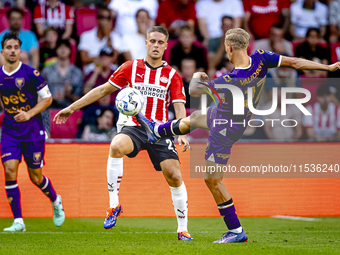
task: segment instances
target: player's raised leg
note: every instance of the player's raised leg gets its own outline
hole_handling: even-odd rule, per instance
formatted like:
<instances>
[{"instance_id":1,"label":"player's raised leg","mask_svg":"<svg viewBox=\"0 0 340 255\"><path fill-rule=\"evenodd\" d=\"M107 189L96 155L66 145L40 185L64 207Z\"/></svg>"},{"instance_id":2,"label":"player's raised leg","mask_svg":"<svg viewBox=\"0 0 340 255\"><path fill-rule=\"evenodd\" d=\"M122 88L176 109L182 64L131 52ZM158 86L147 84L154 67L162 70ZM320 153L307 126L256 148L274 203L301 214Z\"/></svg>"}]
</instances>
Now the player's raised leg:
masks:
<instances>
[{"instance_id":1,"label":"player's raised leg","mask_svg":"<svg viewBox=\"0 0 340 255\"><path fill-rule=\"evenodd\" d=\"M119 202L119 189L123 174L123 156L130 153L134 150L134 146L132 140L128 135L124 134L119 134L114 137L110 146L110 152L107 164L107 176L109 196L110 202L110 206L107 210L106 214L106 218L104 221L104 228L109 229L116 225L117 218L120 213L122 208Z\"/></svg>"},{"instance_id":2,"label":"player's raised leg","mask_svg":"<svg viewBox=\"0 0 340 255\"><path fill-rule=\"evenodd\" d=\"M182 179L182 178L179 166L179 161L175 159L166 159L160 163L161 168L163 172L164 176L170 187L172 195L172 199L175 212L178 224L178 228L177 230L178 236L178 240L190 241L194 240L188 232L187 223L188 225L188 199L186 187Z\"/></svg>"},{"instance_id":3,"label":"player's raised leg","mask_svg":"<svg viewBox=\"0 0 340 255\"><path fill-rule=\"evenodd\" d=\"M201 111L197 110L189 116L185 118L172 120L167 122L163 124L157 125L156 123L149 120L141 113L138 113L136 116L138 121L147 132L149 141L154 143L162 137L168 137L172 136L188 134L194 129L199 128L208 129L206 118L206 115L202 115Z\"/></svg>"},{"instance_id":4,"label":"player's raised leg","mask_svg":"<svg viewBox=\"0 0 340 255\"><path fill-rule=\"evenodd\" d=\"M5 187L8 200L9 201L14 218L14 222L13 222L12 226L9 227L4 229L4 231L8 231L12 232L19 231L24 231L26 230L22 215L21 204L21 200L20 191L17 182L17 173L19 161L19 159L13 159L3 162L3 164L5 171L6 185ZM7 155L2 152L2 156Z\"/></svg>"},{"instance_id":5,"label":"player's raised leg","mask_svg":"<svg viewBox=\"0 0 340 255\"><path fill-rule=\"evenodd\" d=\"M223 234L221 239L214 242L215 243L247 242L248 238L245 232L242 228L240 222L236 213L235 207L231 196L225 186L223 182L223 172L213 171L215 172L207 172L205 176L205 182L212 194L218 207L220 214L223 218L226 225L229 231ZM227 164L220 164L216 163L206 160L206 166L214 167L214 169L222 169Z\"/></svg>"}]
</instances>

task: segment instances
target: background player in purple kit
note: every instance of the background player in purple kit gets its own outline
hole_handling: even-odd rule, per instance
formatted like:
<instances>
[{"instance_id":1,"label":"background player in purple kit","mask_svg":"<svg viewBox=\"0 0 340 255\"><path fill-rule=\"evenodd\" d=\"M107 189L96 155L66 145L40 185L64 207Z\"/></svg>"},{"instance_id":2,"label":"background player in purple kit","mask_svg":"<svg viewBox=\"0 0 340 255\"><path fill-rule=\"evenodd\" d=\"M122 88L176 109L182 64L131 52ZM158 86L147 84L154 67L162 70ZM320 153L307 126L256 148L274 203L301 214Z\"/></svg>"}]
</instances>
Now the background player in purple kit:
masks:
<instances>
[{"instance_id":1,"label":"background player in purple kit","mask_svg":"<svg viewBox=\"0 0 340 255\"><path fill-rule=\"evenodd\" d=\"M237 28L228 30L225 35L225 47L229 58L235 67L232 71L221 76L212 81L208 81L203 85L201 81L209 78L207 74L200 72L195 73L190 83L190 95L199 96L207 92L201 89L206 89L210 86L214 89L216 84L232 84L242 90L245 96L249 87L253 87L253 106L256 107L260 96L267 73L267 69L282 66L291 67L297 69L336 71L340 66L340 62L330 65L324 65L302 59L286 57L266 51L260 50L253 52L249 57L247 51L249 43L249 34L243 29ZM208 108L207 115L202 115L200 111L196 111L188 117L182 119L170 121L164 124L156 125L139 113L136 118L146 130L150 141L155 142L161 137L187 134L195 128L202 128L210 130L205 156L206 162L206 166L215 166L215 169L222 169L227 164L233 144L240 139L247 126L247 125L240 124L245 120L246 124L252 115L245 103L245 108L244 115L233 115L233 99L231 91L226 88L224 89L215 89L219 93L223 93L222 104ZM221 215L224 219L226 225L230 231L223 234L221 238L214 243L246 242L248 238L246 234L242 228L236 213L232 198L223 183L223 172L215 172L213 173L206 173L205 182L212 194L217 204ZM228 120L229 125L222 123L218 125L213 125L213 120L218 119ZM230 125L231 121L241 123Z\"/></svg>"},{"instance_id":2,"label":"background player in purple kit","mask_svg":"<svg viewBox=\"0 0 340 255\"><path fill-rule=\"evenodd\" d=\"M1 41L2 47L1 53L5 60L5 64L1 67L0 74L0 91L1 97L5 110L5 116L3 122L1 140L1 157L5 171L6 184L5 188L14 218L14 222L11 227L5 228L4 231L25 231L25 226L21 212L20 193L17 181L17 176L18 166L23 155L28 167L28 171L32 182L41 189L44 193L52 202L54 214L53 221L56 226L61 226L65 218L61 198L55 191L50 180L41 174L41 168L44 163L43 159L45 146L45 130L42 121L41 112L51 105L52 99L48 86L38 71L19 61L21 41L15 34L6 33ZM38 103L38 96L42 99Z\"/></svg>"}]
</instances>

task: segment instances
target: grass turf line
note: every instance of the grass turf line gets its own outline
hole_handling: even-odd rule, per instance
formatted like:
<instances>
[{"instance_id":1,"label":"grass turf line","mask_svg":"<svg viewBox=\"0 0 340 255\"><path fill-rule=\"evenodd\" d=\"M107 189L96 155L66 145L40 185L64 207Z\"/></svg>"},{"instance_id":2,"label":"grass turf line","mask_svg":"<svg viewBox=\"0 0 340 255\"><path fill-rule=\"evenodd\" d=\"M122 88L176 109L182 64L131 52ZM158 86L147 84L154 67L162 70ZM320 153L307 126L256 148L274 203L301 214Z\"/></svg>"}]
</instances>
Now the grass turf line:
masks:
<instances>
[{"instance_id":1,"label":"grass turf line","mask_svg":"<svg viewBox=\"0 0 340 255\"><path fill-rule=\"evenodd\" d=\"M52 219L25 219L27 232L13 233L0 232L0 254L103 254L107 253L124 254L230 254L276 254L340 254L340 218L324 218L320 221L313 222L295 221L285 219L265 218L241 218L241 222L247 233L249 239L248 243L228 244L211 244L216 240L226 231L223 220L219 218L189 218L189 231L196 240L191 242L178 241L176 232L177 224L175 218L146 218L139 219L118 218L117 227L107 231L102 227L103 219L66 219L64 225L58 228L53 225ZM0 231L12 224L12 219L0 219Z\"/></svg>"}]
</instances>

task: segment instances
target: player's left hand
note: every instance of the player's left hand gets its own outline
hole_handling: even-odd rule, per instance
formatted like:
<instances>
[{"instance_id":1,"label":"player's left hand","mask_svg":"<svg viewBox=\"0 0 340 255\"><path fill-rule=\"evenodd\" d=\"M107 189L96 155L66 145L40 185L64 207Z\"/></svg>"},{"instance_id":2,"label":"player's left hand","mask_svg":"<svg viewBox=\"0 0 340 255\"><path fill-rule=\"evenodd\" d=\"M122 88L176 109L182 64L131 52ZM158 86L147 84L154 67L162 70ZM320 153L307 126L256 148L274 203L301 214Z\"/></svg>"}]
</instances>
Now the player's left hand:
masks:
<instances>
[{"instance_id":1,"label":"player's left hand","mask_svg":"<svg viewBox=\"0 0 340 255\"><path fill-rule=\"evenodd\" d=\"M14 117L14 120L17 122L25 122L29 120L31 119L29 118L33 117L27 112L21 110L17 110L18 114L17 113Z\"/></svg>"},{"instance_id":2,"label":"player's left hand","mask_svg":"<svg viewBox=\"0 0 340 255\"><path fill-rule=\"evenodd\" d=\"M189 150L190 146L188 140L186 139L186 135L179 135L178 137L178 141L179 145L182 145L183 143L183 148L182 152L184 152L188 150Z\"/></svg>"}]
</instances>

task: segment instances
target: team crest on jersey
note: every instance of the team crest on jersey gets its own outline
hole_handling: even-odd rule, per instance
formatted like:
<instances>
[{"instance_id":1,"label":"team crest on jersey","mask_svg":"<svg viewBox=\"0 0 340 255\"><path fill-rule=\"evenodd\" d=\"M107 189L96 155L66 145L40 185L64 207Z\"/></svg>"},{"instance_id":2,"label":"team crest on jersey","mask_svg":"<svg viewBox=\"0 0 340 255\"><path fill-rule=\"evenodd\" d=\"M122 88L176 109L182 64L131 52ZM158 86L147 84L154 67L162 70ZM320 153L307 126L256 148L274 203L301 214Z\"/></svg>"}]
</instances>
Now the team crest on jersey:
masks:
<instances>
[{"instance_id":1,"label":"team crest on jersey","mask_svg":"<svg viewBox=\"0 0 340 255\"><path fill-rule=\"evenodd\" d=\"M34 153L33 154L33 158L34 162L40 162L41 158L41 152L36 152Z\"/></svg>"},{"instance_id":2,"label":"team crest on jersey","mask_svg":"<svg viewBox=\"0 0 340 255\"><path fill-rule=\"evenodd\" d=\"M16 78L15 80L15 84L21 91L22 88L25 84L25 78Z\"/></svg>"},{"instance_id":3,"label":"team crest on jersey","mask_svg":"<svg viewBox=\"0 0 340 255\"><path fill-rule=\"evenodd\" d=\"M168 83L168 78L164 76L163 75L160 79L161 82L164 83Z\"/></svg>"}]
</instances>

